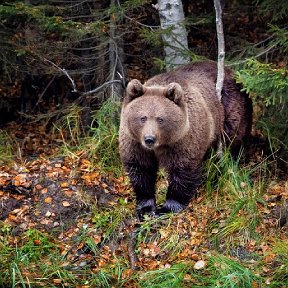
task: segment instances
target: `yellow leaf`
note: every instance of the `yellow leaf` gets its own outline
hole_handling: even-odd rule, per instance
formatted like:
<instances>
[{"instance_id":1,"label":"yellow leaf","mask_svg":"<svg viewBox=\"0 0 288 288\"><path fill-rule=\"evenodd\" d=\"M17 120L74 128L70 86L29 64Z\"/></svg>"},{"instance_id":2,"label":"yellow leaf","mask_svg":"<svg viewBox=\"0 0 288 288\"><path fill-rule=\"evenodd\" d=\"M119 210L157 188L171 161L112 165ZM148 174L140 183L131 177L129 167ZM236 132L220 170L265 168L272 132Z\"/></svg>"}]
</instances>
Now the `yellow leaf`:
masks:
<instances>
[{"instance_id":1,"label":"yellow leaf","mask_svg":"<svg viewBox=\"0 0 288 288\"><path fill-rule=\"evenodd\" d=\"M67 201L63 201L62 204L64 207L68 207L72 205Z\"/></svg>"},{"instance_id":2,"label":"yellow leaf","mask_svg":"<svg viewBox=\"0 0 288 288\"><path fill-rule=\"evenodd\" d=\"M44 199L44 202L48 204L50 204L52 201L52 197L48 197Z\"/></svg>"}]
</instances>

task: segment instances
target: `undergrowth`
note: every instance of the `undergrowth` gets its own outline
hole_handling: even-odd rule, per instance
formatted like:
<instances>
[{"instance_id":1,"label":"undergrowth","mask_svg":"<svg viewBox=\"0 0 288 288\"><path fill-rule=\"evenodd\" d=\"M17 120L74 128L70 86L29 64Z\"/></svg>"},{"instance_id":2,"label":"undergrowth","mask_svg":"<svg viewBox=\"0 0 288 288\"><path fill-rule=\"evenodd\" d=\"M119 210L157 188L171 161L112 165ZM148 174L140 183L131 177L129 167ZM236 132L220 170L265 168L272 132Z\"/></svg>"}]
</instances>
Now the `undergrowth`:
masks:
<instances>
[{"instance_id":1,"label":"undergrowth","mask_svg":"<svg viewBox=\"0 0 288 288\"><path fill-rule=\"evenodd\" d=\"M284 288L288 285L287 272L287 242L279 228L268 226L267 234L264 221L270 213L264 196L269 178L264 179L270 173L264 160L260 165L248 166L233 158L227 150L220 159L213 155L206 160L205 177L198 196L185 211L175 215L165 215L158 218L146 217L141 223L134 218L135 200L132 195L122 197L120 191L116 199L106 207L91 204L89 213L79 216L71 230L58 232L52 231L44 232L31 227L20 235L15 234L15 228L4 222L0 222L0 287L150 287L231 287L263 287ZM61 152L78 162L83 158L91 160L92 165L86 169L93 169L93 165L100 165L100 169L115 173L121 166L119 162L118 147L119 105L114 102L107 102L93 116L94 121L89 135L81 131L81 109L74 107L57 125L57 129L62 133L63 143ZM159 203L164 201L167 188L166 174L160 170L157 186ZM195 266L200 260L203 265L200 269Z\"/></svg>"},{"instance_id":2,"label":"undergrowth","mask_svg":"<svg viewBox=\"0 0 288 288\"><path fill-rule=\"evenodd\" d=\"M261 214L259 207L266 204L263 200L263 193L265 185L264 180L260 177L263 166L258 167L258 171L254 171L251 167L240 166L239 162L240 158L234 160L228 150L225 150L222 159L217 159L217 157L213 155L207 162L206 167L206 176L205 189L210 199L216 196L215 209L221 211L224 207L229 209L229 213L224 221L217 224L214 222L212 227L219 238L224 239L232 235L237 236L237 239L242 238L242 243L256 236L256 228L261 220ZM258 177L253 180L253 174L258 175Z\"/></svg>"},{"instance_id":3,"label":"undergrowth","mask_svg":"<svg viewBox=\"0 0 288 288\"><path fill-rule=\"evenodd\" d=\"M12 159L13 157L13 142L10 136L8 135L6 131L2 131L0 128L0 164L2 164Z\"/></svg>"},{"instance_id":4,"label":"undergrowth","mask_svg":"<svg viewBox=\"0 0 288 288\"><path fill-rule=\"evenodd\" d=\"M91 114L92 122L88 132L84 133L81 116L82 109L77 106L71 107L70 112L63 117L59 122L55 124L56 129L61 132L63 144L60 150L59 154L66 155L75 159L75 161L79 161L81 157L85 157L101 168L104 172L113 172L114 175L121 175L122 171L119 154L118 143L118 136L120 103L112 99L110 99L103 103L100 109Z\"/></svg>"}]
</instances>

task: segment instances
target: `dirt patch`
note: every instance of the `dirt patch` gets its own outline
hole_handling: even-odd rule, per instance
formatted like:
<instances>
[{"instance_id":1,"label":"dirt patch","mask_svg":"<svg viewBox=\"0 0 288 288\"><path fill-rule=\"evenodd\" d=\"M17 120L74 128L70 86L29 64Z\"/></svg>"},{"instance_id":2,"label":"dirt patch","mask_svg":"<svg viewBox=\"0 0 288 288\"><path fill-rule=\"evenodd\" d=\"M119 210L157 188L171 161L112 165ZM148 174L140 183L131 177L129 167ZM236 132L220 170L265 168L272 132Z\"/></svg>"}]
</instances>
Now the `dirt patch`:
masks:
<instances>
[{"instance_id":1,"label":"dirt patch","mask_svg":"<svg viewBox=\"0 0 288 288\"><path fill-rule=\"evenodd\" d=\"M90 213L91 207L102 206L114 201L116 196L113 190L113 186L106 178L102 178L98 172L92 171L81 173L81 167L77 167L78 172L71 178L71 168L68 168L68 164L64 159L60 161L39 161L32 163L28 167L10 171L0 172L0 204L2 209L0 211L0 220L11 224L17 228L17 234L30 228L35 228L47 231L54 229L63 231L75 224L76 219L84 214Z\"/></svg>"}]
</instances>

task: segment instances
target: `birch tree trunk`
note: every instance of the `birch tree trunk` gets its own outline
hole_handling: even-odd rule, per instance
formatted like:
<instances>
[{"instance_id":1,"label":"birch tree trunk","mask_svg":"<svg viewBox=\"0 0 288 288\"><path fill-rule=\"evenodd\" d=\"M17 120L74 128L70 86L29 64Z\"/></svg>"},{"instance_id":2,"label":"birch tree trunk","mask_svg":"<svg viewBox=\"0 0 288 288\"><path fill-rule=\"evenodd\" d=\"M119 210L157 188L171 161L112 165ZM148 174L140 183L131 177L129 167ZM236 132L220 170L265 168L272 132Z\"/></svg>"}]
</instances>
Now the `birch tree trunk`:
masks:
<instances>
[{"instance_id":1,"label":"birch tree trunk","mask_svg":"<svg viewBox=\"0 0 288 288\"><path fill-rule=\"evenodd\" d=\"M217 38L218 46L218 54L217 65L218 69L217 76L216 90L218 99L221 101L222 96L221 93L222 91L225 74L224 66L225 56L225 45L223 28L222 15L222 9L220 0L214 0L214 4L215 10Z\"/></svg>"},{"instance_id":2,"label":"birch tree trunk","mask_svg":"<svg viewBox=\"0 0 288 288\"><path fill-rule=\"evenodd\" d=\"M178 65L187 64L190 60L187 54L185 56L185 50L188 51L187 31L183 23L184 19L184 15L183 8L181 0L158 0L158 8L160 19L161 28L167 32L162 34L162 38L164 43L166 69L170 69Z\"/></svg>"}]
</instances>

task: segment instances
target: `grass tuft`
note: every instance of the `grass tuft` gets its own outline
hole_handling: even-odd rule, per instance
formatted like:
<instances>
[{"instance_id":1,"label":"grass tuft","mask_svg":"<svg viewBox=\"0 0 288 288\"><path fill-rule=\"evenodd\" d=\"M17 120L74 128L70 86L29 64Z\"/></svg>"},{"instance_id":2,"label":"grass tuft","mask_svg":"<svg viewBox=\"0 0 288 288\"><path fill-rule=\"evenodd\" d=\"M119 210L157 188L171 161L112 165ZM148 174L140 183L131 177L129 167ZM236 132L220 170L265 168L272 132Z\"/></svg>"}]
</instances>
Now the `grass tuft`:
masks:
<instances>
[{"instance_id":1,"label":"grass tuft","mask_svg":"<svg viewBox=\"0 0 288 288\"><path fill-rule=\"evenodd\" d=\"M82 113L82 108L72 105L70 110L55 126L62 136L63 144L59 152L63 156L69 156L77 162L83 157L87 158L96 165L101 167L102 170L106 172L113 172L114 175L119 176L123 174L120 161L118 145L118 134L120 118L120 103L112 99L110 99L102 104L101 108L92 114L92 122L88 132L85 132L82 123L81 115Z\"/></svg>"},{"instance_id":2,"label":"grass tuft","mask_svg":"<svg viewBox=\"0 0 288 288\"><path fill-rule=\"evenodd\" d=\"M216 195L215 208L221 213L225 207L226 211L226 215L223 215L222 220L218 227L219 231L216 236L224 239L229 236L236 235L241 237L245 241L249 240L251 237L255 237L256 228L261 220L260 206L265 204L262 199L264 187L264 183L262 179L258 178L253 179L252 171L250 167L239 166L239 160L234 160L228 151L224 151L223 157L220 159L212 158L208 159L206 170L207 174L206 188L209 200ZM213 228L215 232L215 223L213 223ZM259 170L258 175L262 174ZM259 166L260 171L263 168Z\"/></svg>"},{"instance_id":3,"label":"grass tuft","mask_svg":"<svg viewBox=\"0 0 288 288\"><path fill-rule=\"evenodd\" d=\"M2 162L2 164L9 161L13 158L13 142L11 138L7 133L8 132L4 131L0 130L0 165Z\"/></svg>"}]
</instances>

